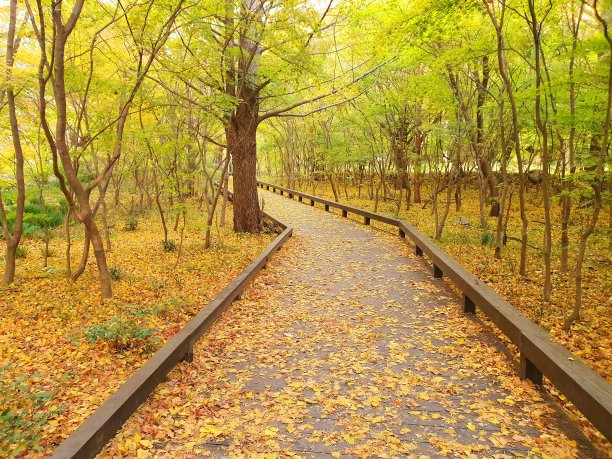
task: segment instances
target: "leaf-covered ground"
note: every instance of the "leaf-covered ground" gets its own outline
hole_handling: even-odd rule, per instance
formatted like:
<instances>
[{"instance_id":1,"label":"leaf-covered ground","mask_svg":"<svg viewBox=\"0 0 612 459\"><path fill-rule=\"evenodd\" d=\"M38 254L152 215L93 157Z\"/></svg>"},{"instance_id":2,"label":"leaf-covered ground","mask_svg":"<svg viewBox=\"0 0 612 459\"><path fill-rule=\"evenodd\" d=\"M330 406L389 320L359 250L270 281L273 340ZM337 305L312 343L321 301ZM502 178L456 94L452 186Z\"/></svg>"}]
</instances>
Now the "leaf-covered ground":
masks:
<instances>
[{"instance_id":1,"label":"leaf-covered ground","mask_svg":"<svg viewBox=\"0 0 612 459\"><path fill-rule=\"evenodd\" d=\"M541 253L543 229L543 211L541 203L541 192L530 186L527 202L527 212L530 223L529 231L528 272L525 279L518 275L520 252L519 242L510 240L504 249L502 260L495 260L492 246L483 243L480 222L478 191L469 187L462 191L462 208L457 212L453 201L442 238L438 244L529 317L547 329L553 337L590 365L604 377L612 382L612 360L609 352L612 347L612 275L612 252L609 247L608 223L610 217L606 208L601 214L598 227L590 239L583 271L583 306L581 319L567 332L562 329L563 321L571 309L574 296L573 268L579 232L591 209L587 207L586 214L574 209L570 227L570 271L565 275L559 274L560 224L559 206L553 206L553 287L551 304L542 305L543 264ZM426 186L422 190L423 204L413 204L408 212L403 204L400 216L410 222L432 239L435 233L435 220L430 202L424 209L423 205L430 196L430 188ZM373 210L374 201L368 199L365 185L359 199L355 188L341 189L340 201L361 208ZM508 228L508 236L520 238L520 220L518 216L518 198L514 196L512 202L512 212ZM381 199L378 209L379 213L396 216L396 202L385 202ZM316 195L334 199L329 185L318 183ZM488 218L489 233L495 233L496 218ZM444 192L439 205L444 207ZM312 193L310 185L305 192Z\"/></svg>"},{"instance_id":2,"label":"leaf-covered ground","mask_svg":"<svg viewBox=\"0 0 612 459\"><path fill-rule=\"evenodd\" d=\"M558 458L597 456L571 422L529 382L520 382L511 359L485 323L462 314L458 297L444 281L432 278L426 266L396 237L264 192L267 209L295 226L295 236L269 263L240 301L231 306L197 345L193 363L180 363L103 451L102 457L386 457L502 457L525 456Z\"/></svg>"},{"instance_id":3,"label":"leaf-covered ground","mask_svg":"<svg viewBox=\"0 0 612 459\"><path fill-rule=\"evenodd\" d=\"M577 234L588 215L574 211L570 227L570 271L565 275L553 274L553 292L551 304L543 305L541 299L543 277L541 253L533 248L529 249L528 275L524 278L518 275L519 254L519 243L511 240L504 249L502 261L493 258L493 247L483 243L477 190L467 187L462 192L462 208L458 213L452 203L443 235L438 244L526 315L549 331L552 336L612 383L612 360L609 352L612 347L612 295L612 278L610 274L612 263L612 251L608 249L609 240L606 227L609 217L609 213L603 212L596 230L590 239L583 271L583 306L581 319L573 325L570 331L563 331L562 324L572 305L574 290L572 272L576 246ZM424 208L425 201L429 199L431 190L429 184L425 183L422 190L423 204L412 204L411 210L406 210L404 202L399 216L407 220L432 239L435 233L435 219L430 201ZM529 240L532 247L540 247L542 239L542 208L540 204L541 192L534 187L530 187L527 201L527 213L530 220ZM564 407L570 411L585 433L595 442L608 445L606 439L553 386L546 387ZM374 210L374 201L367 199L367 191L364 187L359 198L356 188L340 189L340 201L361 208ZM558 272L560 218L557 207L553 205L553 271ZM508 236L520 236L520 221L518 217L518 204L515 196L508 226ZM397 206L395 202L386 202L381 197L377 212L396 217ZM317 183L316 195L333 199L333 193L327 183ZM488 218L489 232L493 231L496 219ZM312 193L312 188L308 187L307 192ZM503 334L497 334L504 341ZM468 225L463 224L467 219Z\"/></svg>"},{"instance_id":4,"label":"leaf-covered ground","mask_svg":"<svg viewBox=\"0 0 612 459\"><path fill-rule=\"evenodd\" d=\"M9 436L21 430L40 435L41 441L31 439L20 443L29 450L24 453L29 457L35 454L34 447L38 444L44 453L48 453L102 403L192 316L229 283L272 239L272 235L246 235L233 233L230 226L213 230L213 247L204 250L204 215L193 210L185 231L181 257L176 267L177 252L163 252L161 242L163 233L156 214L140 215L136 232L124 230L125 216L114 216L111 222L113 251L108 255L109 265L120 278L114 282L114 299L103 302L99 300L95 263L91 260L86 272L75 284L68 282L61 270L42 270L41 241L26 240L27 258L18 260L18 279L14 285L0 288L0 406L0 413L9 407L14 413L25 409L23 419L0 419L0 431L6 444L0 442L0 457L17 449L19 444L10 444ZM137 334L146 329L143 338L125 342L91 341L86 337L106 332L116 324ZM52 239L50 265L64 267L65 242L59 237ZM77 265L83 240L73 234L73 264ZM178 232L170 235L179 244Z\"/></svg>"},{"instance_id":5,"label":"leaf-covered ground","mask_svg":"<svg viewBox=\"0 0 612 459\"><path fill-rule=\"evenodd\" d=\"M574 209L570 226L570 271L565 275L558 274L560 218L558 206L553 206L553 277L552 302L546 306L542 303L543 265L540 252L533 248L529 249L528 275L524 278L518 274L520 254L519 242L510 240L504 249L502 261L493 257L493 248L482 241L478 191L468 186L462 192L462 209L457 212L453 201L441 241L436 243L530 318L548 330L551 336L588 364L608 381L612 382L612 360L610 350L612 346L612 277L610 273L612 265L612 253L609 249L609 239L606 226L610 217L605 208L601 215L598 227L590 239L583 271L583 306L581 319L573 325L570 331L564 331L561 324L573 305L574 292L573 271L577 234L589 215ZM427 182L422 189L423 204L413 204L408 211L403 203L400 215L432 239L435 233L435 219L430 201L423 209L424 202L432 195ZM529 229L529 244L536 248L542 246L543 220L540 190L531 186L526 202L528 217L531 223ZM563 406L573 413L575 419L589 437L598 443L609 445L603 436L553 387L547 388ZM365 185L359 198L356 188L340 188L340 201L361 208L374 210L374 201L368 199ZM516 196L512 199L512 211L508 226L508 236L520 237L520 220L518 216L518 200ZM396 202L386 202L381 199L377 211L386 215L396 216ZM316 195L334 199L328 183L317 183ZM489 232L494 232L496 218L488 218ZM468 222L468 226L459 222L459 218ZM445 193L439 205L444 206ZM310 185L306 191L312 193Z\"/></svg>"}]
</instances>

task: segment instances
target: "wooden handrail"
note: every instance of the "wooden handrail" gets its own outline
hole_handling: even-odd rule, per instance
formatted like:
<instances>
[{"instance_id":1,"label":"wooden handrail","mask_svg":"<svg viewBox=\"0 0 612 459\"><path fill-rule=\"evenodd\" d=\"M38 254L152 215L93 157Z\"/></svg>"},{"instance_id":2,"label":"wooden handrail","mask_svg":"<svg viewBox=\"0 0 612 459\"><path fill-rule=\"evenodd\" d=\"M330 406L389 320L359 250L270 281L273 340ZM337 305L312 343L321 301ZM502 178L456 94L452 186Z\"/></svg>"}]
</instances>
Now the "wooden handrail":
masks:
<instances>
[{"instance_id":1,"label":"wooden handrail","mask_svg":"<svg viewBox=\"0 0 612 459\"><path fill-rule=\"evenodd\" d=\"M219 316L234 300L239 299L243 291L259 271L265 267L270 257L281 248L292 234L293 228L280 222L269 214L264 215L284 228L283 232L219 294L195 316L160 349L101 406L91 415L65 440L56 449L51 457L53 459L80 458L94 458L127 420L165 378L168 373L182 360L192 361L194 346L199 339L211 326Z\"/></svg>"},{"instance_id":2,"label":"wooden handrail","mask_svg":"<svg viewBox=\"0 0 612 459\"><path fill-rule=\"evenodd\" d=\"M484 282L449 255L426 236L408 222L276 185L258 181L258 186L291 197L297 196L302 203L304 199L309 199L312 206L316 203L323 204L328 212L330 208L342 209L342 216L347 217L348 213L364 216L364 224L370 224L371 220L382 222L398 228L400 237L407 237L415 244L415 254L420 256L427 255L433 266L433 276L438 278L445 275L463 292L464 312L475 313L478 307L520 350L519 376L540 385L544 376L580 410L583 414L608 440L612 441L612 385L563 346L553 341L546 331L525 316Z\"/></svg>"}]
</instances>

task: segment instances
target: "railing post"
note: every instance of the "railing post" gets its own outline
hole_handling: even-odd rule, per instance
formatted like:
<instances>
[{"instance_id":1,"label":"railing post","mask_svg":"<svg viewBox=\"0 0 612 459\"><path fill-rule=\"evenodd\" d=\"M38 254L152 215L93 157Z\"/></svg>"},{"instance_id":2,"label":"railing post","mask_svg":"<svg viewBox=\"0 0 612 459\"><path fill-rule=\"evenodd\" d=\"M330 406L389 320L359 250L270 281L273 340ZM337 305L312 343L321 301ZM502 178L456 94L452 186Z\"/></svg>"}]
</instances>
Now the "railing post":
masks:
<instances>
[{"instance_id":1,"label":"railing post","mask_svg":"<svg viewBox=\"0 0 612 459\"><path fill-rule=\"evenodd\" d=\"M310 206L314 206L315 205L315 201L311 199L310 202Z\"/></svg>"},{"instance_id":2,"label":"railing post","mask_svg":"<svg viewBox=\"0 0 612 459\"><path fill-rule=\"evenodd\" d=\"M325 204L325 211L329 211L329 205L327 204Z\"/></svg>"},{"instance_id":3,"label":"railing post","mask_svg":"<svg viewBox=\"0 0 612 459\"><path fill-rule=\"evenodd\" d=\"M443 273L441 269L439 267L434 264L433 267L433 277L436 278L441 278L443 277Z\"/></svg>"},{"instance_id":4,"label":"railing post","mask_svg":"<svg viewBox=\"0 0 612 459\"><path fill-rule=\"evenodd\" d=\"M293 199L293 194L292 193L288 193L288 197L291 199Z\"/></svg>"},{"instance_id":5,"label":"railing post","mask_svg":"<svg viewBox=\"0 0 612 459\"><path fill-rule=\"evenodd\" d=\"M366 225L370 225L370 217L364 217L364 224Z\"/></svg>"},{"instance_id":6,"label":"railing post","mask_svg":"<svg viewBox=\"0 0 612 459\"><path fill-rule=\"evenodd\" d=\"M404 231L400 228L399 229L399 237L404 238L406 237L404 236L406 236Z\"/></svg>"},{"instance_id":7,"label":"railing post","mask_svg":"<svg viewBox=\"0 0 612 459\"><path fill-rule=\"evenodd\" d=\"M194 353L193 352L193 344L190 343L188 346L187 352L183 358L183 361L190 363L193 362Z\"/></svg>"},{"instance_id":8,"label":"railing post","mask_svg":"<svg viewBox=\"0 0 612 459\"><path fill-rule=\"evenodd\" d=\"M303 202L303 197L300 195L298 198L299 203L300 202Z\"/></svg>"},{"instance_id":9,"label":"railing post","mask_svg":"<svg viewBox=\"0 0 612 459\"><path fill-rule=\"evenodd\" d=\"M472 300L466 295L464 293L464 305L463 309L465 314L466 313L475 314L476 312L476 307Z\"/></svg>"},{"instance_id":10,"label":"railing post","mask_svg":"<svg viewBox=\"0 0 612 459\"><path fill-rule=\"evenodd\" d=\"M423 251L418 245L416 246L415 247L415 255L419 256L423 256Z\"/></svg>"},{"instance_id":11,"label":"railing post","mask_svg":"<svg viewBox=\"0 0 612 459\"><path fill-rule=\"evenodd\" d=\"M348 214L349 213L345 210L342 210L342 217L345 217L346 218Z\"/></svg>"},{"instance_id":12,"label":"railing post","mask_svg":"<svg viewBox=\"0 0 612 459\"><path fill-rule=\"evenodd\" d=\"M284 191L281 189L280 191L280 195L283 196L284 195Z\"/></svg>"},{"instance_id":13,"label":"railing post","mask_svg":"<svg viewBox=\"0 0 612 459\"><path fill-rule=\"evenodd\" d=\"M266 188L269 192L270 189L270 186L268 185L267 184Z\"/></svg>"},{"instance_id":14,"label":"railing post","mask_svg":"<svg viewBox=\"0 0 612 459\"><path fill-rule=\"evenodd\" d=\"M542 385L543 380L543 376L541 371L529 360L525 356L521 351L520 358L520 362L519 375L522 380L528 379L532 381L535 385Z\"/></svg>"}]
</instances>

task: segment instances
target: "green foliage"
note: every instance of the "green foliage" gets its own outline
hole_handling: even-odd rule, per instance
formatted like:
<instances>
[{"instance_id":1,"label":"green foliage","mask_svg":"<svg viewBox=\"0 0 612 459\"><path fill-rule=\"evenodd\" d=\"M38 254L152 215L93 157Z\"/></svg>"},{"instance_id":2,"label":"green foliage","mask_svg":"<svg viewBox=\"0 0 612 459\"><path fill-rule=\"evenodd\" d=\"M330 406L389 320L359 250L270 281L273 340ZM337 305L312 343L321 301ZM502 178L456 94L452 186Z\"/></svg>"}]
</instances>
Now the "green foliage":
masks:
<instances>
[{"instance_id":1,"label":"green foliage","mask_svg":"<svg viewBox=\"0 0 612 459\"><path fill-rule=\"evenodd\" d=\"M175 240L169 239L168 240L164 240L162 241L162 245L164 252L172 252L176 251L177 248Z\"/></svg>"},{"instance_id":2,"label":"green foliage","mask_svg":"<svg viewBox=\"0 0 612 459\"><path fill-rule=\"evenodd\" d=\"M152 317L165 316L169 312L171 307L173 304L172 300L167 300L165 303L151 307L147 308L143 306L133 305L127 305L130 314L137 318L144 318L154 316Z\"/></svg>"},{"instance_id":3,"label":"green foliage","mask_svg":"<svg viewBox=\"0 0 612 459\"><path fill-rule=\"evenodd\" d=\"M104 323L92 325L84 330L84 335L87 340L93 342L104 341L114 350L119 352L140 346L149 349L155 344L155 340L149 339L156 329L143 327L128 319L118 316L114 316Z\"/></svg>"},{"instance_id":4,"label":"green foliage","mask_svg":"<svg viewBox=\"0 0 612 459\"><path fill-rule=\"evenodd\" d=\"M27 258L28 253L28 249L26 247L19 245L16 249L15 257L18 259L23 259Z\"/></svg>"},{"instance_id":5,"label":"green foliage","mask_svg":"<svg viewBox=\"0 0 612 459\"><path fill-rule=\"evenodd\" d=\"M42 236L47 232L60 226L62 223L67 210L61 201L55 205L41 205L40 200L36 198L28 201L24 207L24 212L23 231L25 235L34 236ZM7 208L7 224L10 232L12 232L14 228L16 213L15 203L11 195L5 198L5 205Z\"/></svg>"},{"instance_id":6,"label":"green foliage","mask_svg":"<svg viewBox=\"0 0 612 459\"><path fill-rule=\"evenodd\" d=\"M53 417L63 410L63 406L50 410L45 410L45 404L52 398L52 394L33 389L33 384L38 375L32 376L29 380L24 375L15 379L11 376L5 375L9 367L0 367L0 456L7 456L18 457L29 451L35 451L39 452L43 450L40 444L42 429L49 419Z\"/></svg>"},{"instance_id":7,"label":"green foliage","mask_svg":"<svg viewBox=\"0 0 612 459\"><path fill-rule=\"evenodd\" d=\"M481 244L484 245L488 246L492 246L495 240L495 234L491 232L486 231L481 234Z\"/></svg>"},{"instance_id":8,"label":"green foliage","mask_svg":"<svg viewBox=\"0 0 612 459\"><path fill-rule=\"evenodd\" d=\"M138 222L137 218L133 216L129 216L125 223L125 227L126 231L136 231L138 227Z\"/></svg>"},{"instance_id":9,"label":"green foliage","mask_svg":"<svg viewBox=\"0 0 612 459\"><path fill-rule=\"evenodd\" d=\"M23 225L24 234L29 235L41 235L46 231L59 227L63 221L65 213L63 209L59 206L41 206L38 202L32 202L27 203L24 209L24 227Z\"/></svg>"},{"instance_id":10,"label":"green foliage","mask_svg":"<svg viewBox=\"0 0 612 459\"><path fill-rule=\"evenodd\" d=\"M121 268L115 267L110 267L109 269L109 273L112 280L117 281L124 277L124 272Z\"/></svg>"}]
</instances>

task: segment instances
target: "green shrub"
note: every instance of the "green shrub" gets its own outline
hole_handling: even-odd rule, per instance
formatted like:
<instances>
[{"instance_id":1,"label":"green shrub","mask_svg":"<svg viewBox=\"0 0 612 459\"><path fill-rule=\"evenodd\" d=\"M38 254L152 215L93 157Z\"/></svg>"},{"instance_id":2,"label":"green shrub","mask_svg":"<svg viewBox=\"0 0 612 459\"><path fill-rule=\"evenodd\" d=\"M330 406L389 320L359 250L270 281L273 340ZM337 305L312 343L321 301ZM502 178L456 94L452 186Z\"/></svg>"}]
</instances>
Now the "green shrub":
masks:
<instances>
[{"instance_id":1,"label":"green shrub","mask_svg":"<svg viewBox=\"0 0 612 459\"><path fill-rule=\"evenodd\" d=\"M138 227L138 220L133 216L129 216L125 223L125 229L128 231L136 231Z\"/></svg>"},{"instance_id":2,"label":"green shrub","mask_svg":"<svg viewBox=\"0 0 612 459\"><path fill-rule=\"evenodd\" d=\"M111 348L118 352L137 347L142 346L148 349L153 347L155 340L149 339L156 329L143 327L137 324L132 321L118 316L114 316L106 322L102 324L94 324L84 330L84 335L87 340L95 343L101 340L109 344Z\"/></svg>"},{"instance_id":3,"label":"green shrub","mask_svg":"<svg viewBox=\"0 0 612 459\"><path fill-rule=\"evenodd\" d=\"M492 246L495 240L495 236L493 233L489 232L483 232L481 236L481 244L483 245Z\"/></svg>"},{"instance_id":4,"label":"green shrub","mask_svg":"<svg viewBox=\"0 0 612 459\"><path fill-rule=\"evenodd\" d=\"M62 411L64 407L59 407L52 410L45 410L43 405L52 398L52 394L45 392L33 390L26 377L22 376L14 379L5 375L7 367L0 367L0 456L5 457L10 456L14 457L21 456L29 451L44 451L40 444L42 430L47 421Z\"/></svg>"},{"instance_id":5,"label":"green shrub","mask_svg":"<svg viewBox=\"0 0 612 459\"><path fill-rule=\"evenodd\" d=\"M147 308L142 306L134 305L128 305L126 306L129 311L129 314L135 317L140 318L144 318L152 316L156 317L159 316L165 316L169 312L171 303L169 299L163 304L150 307Z\"/></svg>"},{"instance_id":6,"label":"green shrub","mask_svg":"<svg viewBox=\"0 0 612 459\"><path fill-rule=\"evenodd\" d=\"M110 269L109 267L109 273L112 280L117 281L121 279L124 275L123 269L115 267L111 267Z\"/></svg>"},{"instance_id":7,"label":"green shrub","mask_svg":"<svg viewBox=\"0 0 612 459\"><path fill-rule=\"evenodd\" d=\"M64 271L62 270L64 269L55 267L55 266L50 265L44 268L42 270L48 274L54 274L59 273Z\"/></svg>"},{"instance_id":8,"label":"green shrub","mask_svg":"<svg viewBox=\"0 0 612 459\"><path fill-rule=\"evenodd\" d=\"M18 246L16 250L16 252L15 257L19 259L24 259L26 258L28 254L28 250L26 247L22 246Z\"/></svg>"},{"instance_id":9,"label":"green shrub","mask_svg":"<svg viewBox=\"0 0 612 459\"><path fill-rule=\"evenodd\" d=\"M170 239L162 241L163 250L166 252L173 252L175 251L177 247L175 241L174 241Z\"/></svg>"}]
</instances>

